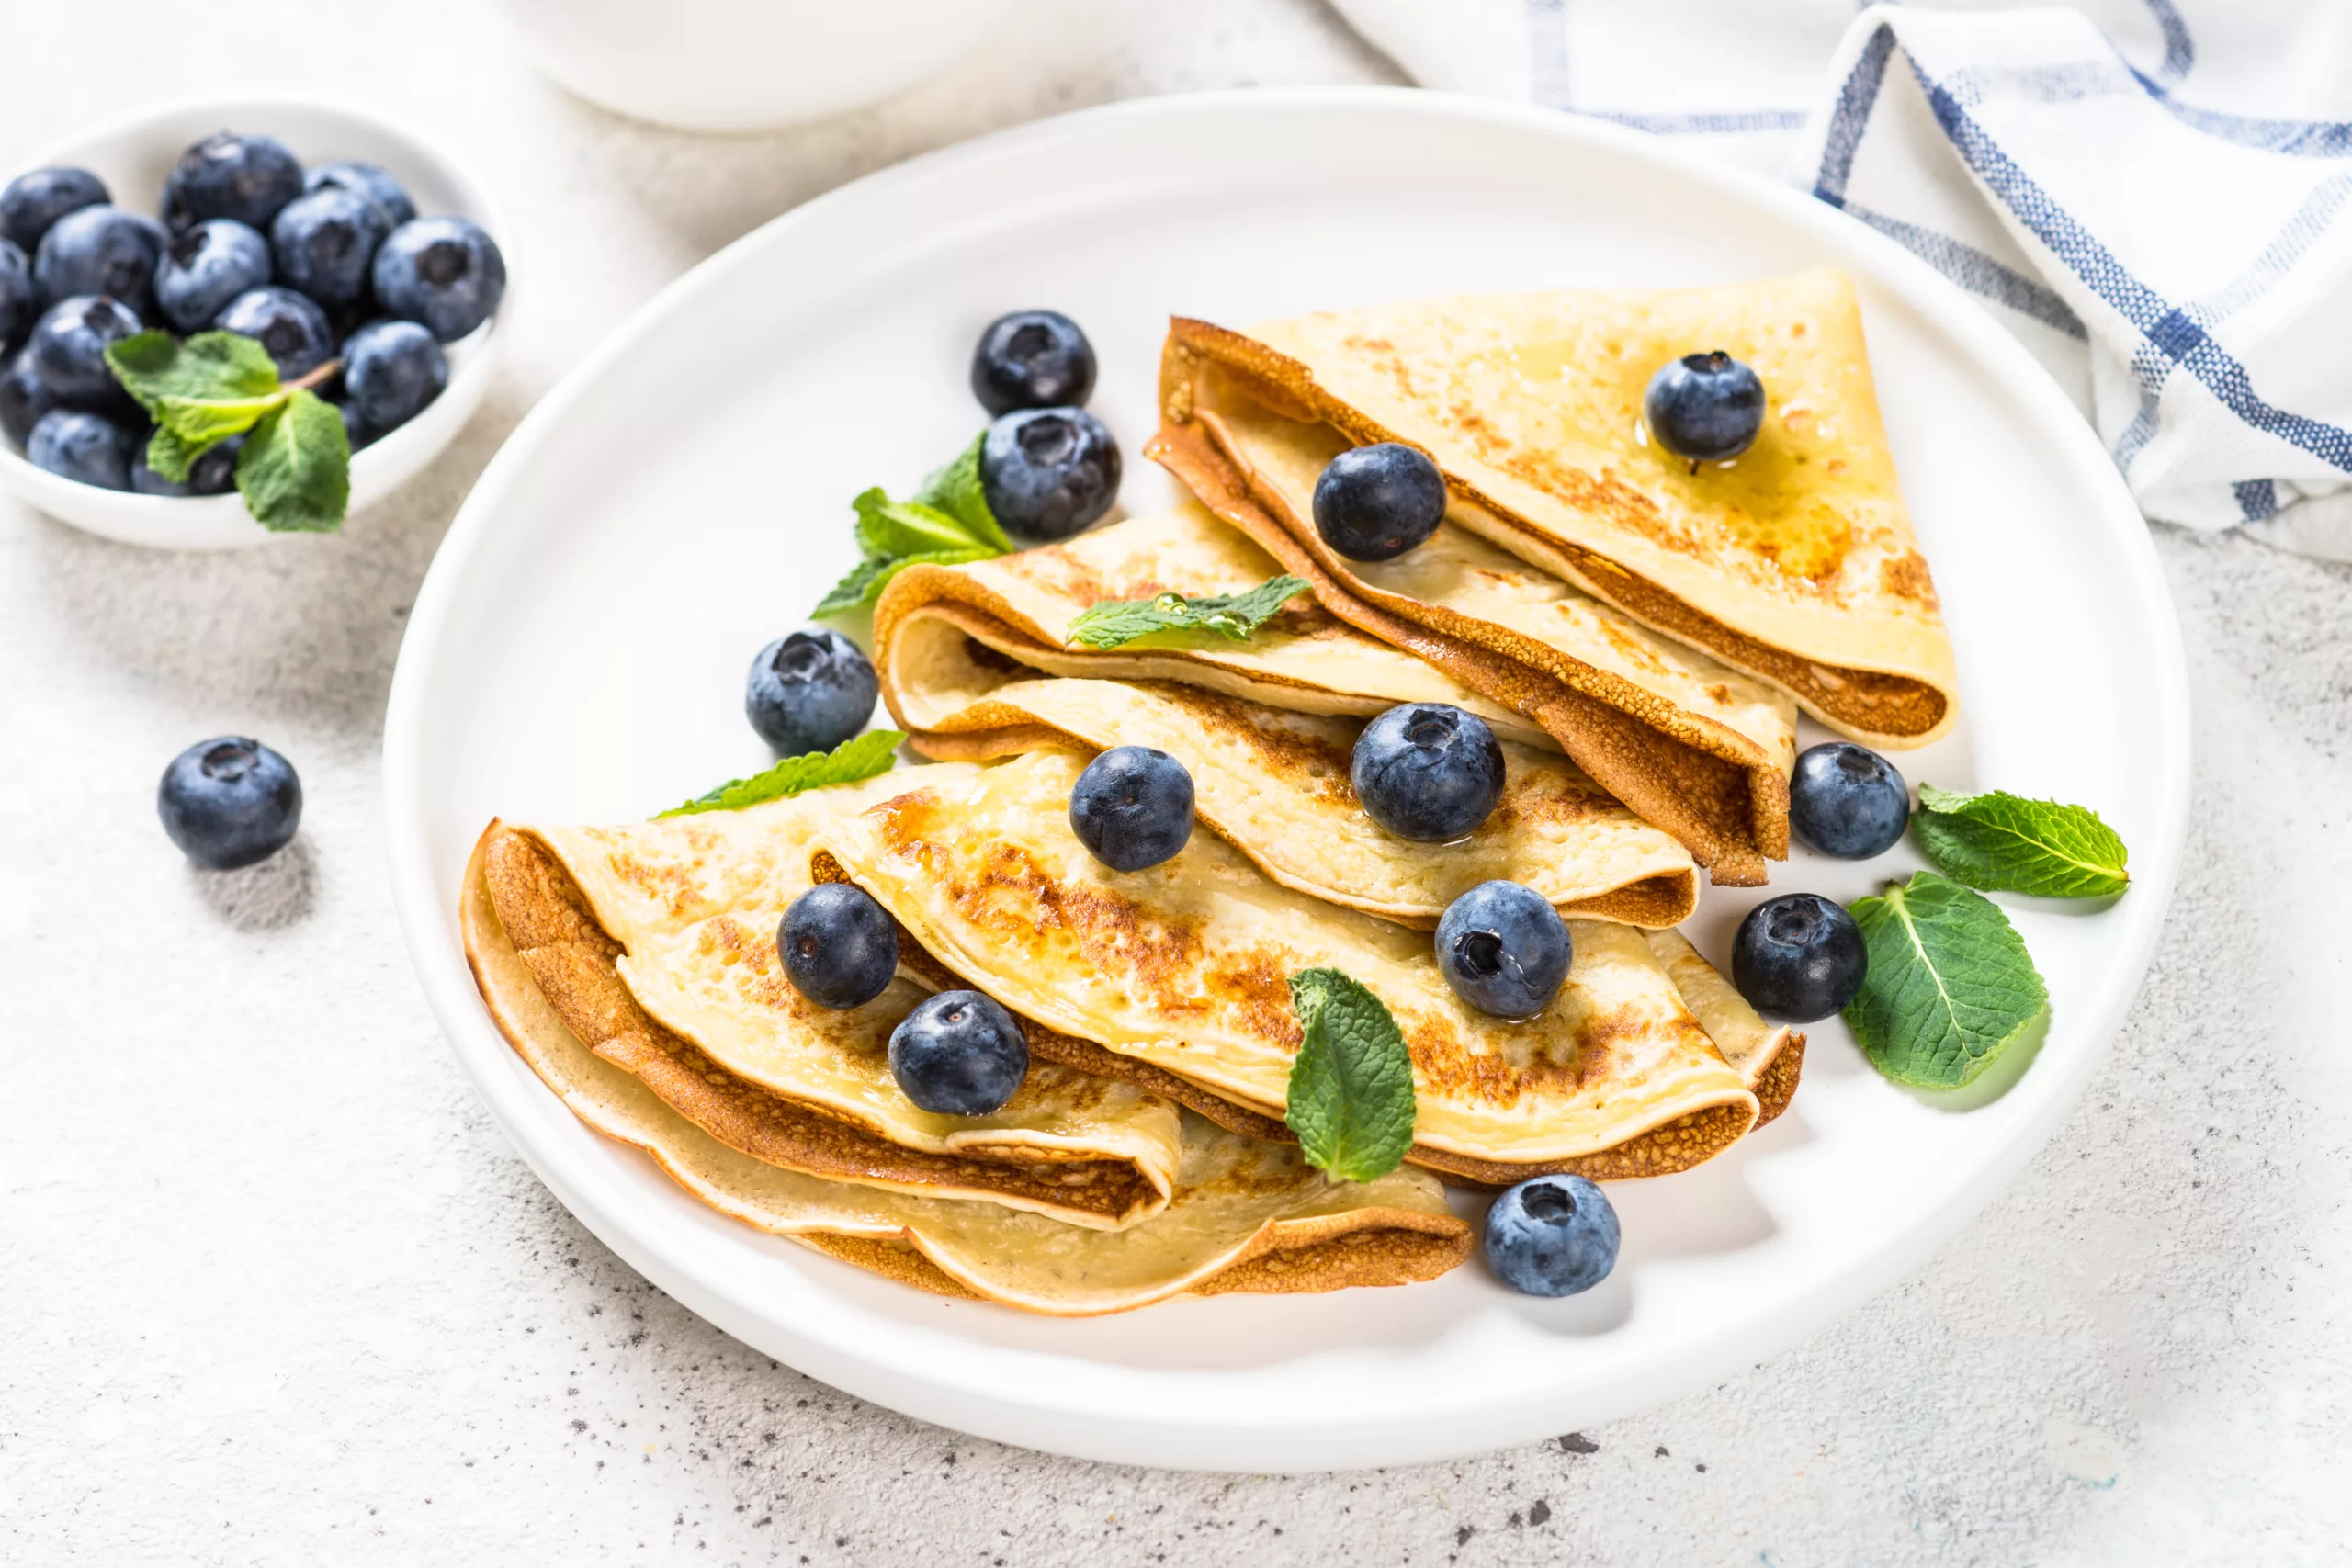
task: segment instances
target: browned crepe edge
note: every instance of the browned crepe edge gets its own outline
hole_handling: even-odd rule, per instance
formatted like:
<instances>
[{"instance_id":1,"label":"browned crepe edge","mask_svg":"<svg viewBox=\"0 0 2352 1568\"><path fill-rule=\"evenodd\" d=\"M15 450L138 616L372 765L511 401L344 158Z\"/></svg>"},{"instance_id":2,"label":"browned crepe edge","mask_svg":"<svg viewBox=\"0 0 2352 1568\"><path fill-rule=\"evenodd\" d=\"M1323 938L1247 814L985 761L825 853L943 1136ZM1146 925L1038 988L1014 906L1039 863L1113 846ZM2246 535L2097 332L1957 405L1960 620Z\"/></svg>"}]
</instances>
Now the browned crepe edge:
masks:
<instances>
[{"instance_id":1,"label":"browned crepe edge","mask_svg":"<svg viewBox=\"0 0 2352 1568\"><path fill-rule=\"evenodd\" d=\"M1624 565L1583 546L1553 538L1441 464L1449 491L1480 509L1497 526L1486 536L1532 563L1555 572L1645 623L1712 654L1726 664L1781 688L1818 716L1862 736L1897 739L1929 736L1944 724L1951 705L1948 693L1917 678L1811 660L1740 632ZM1358 445L1406 441L1322 389L1308 366L1247 335L1196 319L1171 317L1171 341L1213 359L1249 382L1253 395L1286 417L1330 423ZM1162 373L1163 411L1170 407L1166 372Z\"/></svg>"},{"instance_id":2,"label":"browned crepe edge","mask_svg":"<svg viewBox=\"0 0 2352 1568\"><path fill-rule=\"evenodd\" d=\"M517 1055L590 1129L644 1154L684 1190L729 1217L905 1284L944 1297L987 1300L1046 1315L1097 1315L1139 1308L1181 1294L1323 1292L1351 1287L1387 1287L1430 1280L1459 1265L1469 1255L1475 1233L1455 1216L1387 1208L1363 1208L1341 1214L1270 1221L1209 1276L1110 1308L1054 1314L1036 1304L988 1296L950 1274L918 1249L915 1233L903 1228L897 1238L777 1228L723 1203L659 1148L623 1135L582 1109L539 1066L522 1024L493 979L484 951L484 926L500 921L488 889L484 861L495 821L477 843L461 884L459 922L463 950L487 1013Z\"/></svg>"},{"instance_id":3,"label":"browned crepe edge","mask_svg":"<svg viewBox=\"0 0 2352 1568\"><path fill-rule=\"evenodd\" d=\"M907 1147L839 1116L745 1080L647 1014L621 979L616 961L624 947L599 924L582 891L560 861L535 837L494 821L482 836L481 850L491 902L521 958L557 1015L589 1049L639 1078L662 1100L718 1142L756 1160L827 1179L918 1190L927 1195L1010 1203L1074 1224L1124 1225L1163 1206L1166 1193L1133 1162L1110 1159L1054 1159L1053 1153L1009 1144L1005 1158L945 1155ZM1080 1164L1106 1167L1103 1180L1076 1186L1048 1179L1029 1166L1069 1175Z\"/></svg>"},{"instance_id":4,"label":"browned crepe edge","mask_svg":"<svg viewBox=\"0 0 2352 1568\"><path fill-rule=\"evenodd\" d=\"M1758 1129L1777 1119L1787 1109L1798 1087L1808 1038L1803 1032L1790 1031L1784 1034L1782 1043L1753 1078L1749 1087L1759 1101L1759 1112L1754 1128Z\"/></svg>"},{"instance_id":5,"label":"browned crepe edge","mask_svg":"<svg viewBox=\"0 0 2352 1568\"><path fill-rule=\"evenodd\" d=\"M1590 672L1584 689L1479 638L1502 640L1496 627L1418 602L1343 584L1281 519L1281 498L1261 495L1198 422L1163 426L1144 450L1186 484L1204 505L1275 557L1286 571L1306 580L1320 604L1339 618L1429 661L1463 685L1535 720L1591 778L1634 811L1682 843L1718 886L1762 886L1767 859L1786 859L1788 785L1776 762L1727 728L1691 715L1614 676L1553 651L1550 657Z\"/></svg>"}]
</instances>

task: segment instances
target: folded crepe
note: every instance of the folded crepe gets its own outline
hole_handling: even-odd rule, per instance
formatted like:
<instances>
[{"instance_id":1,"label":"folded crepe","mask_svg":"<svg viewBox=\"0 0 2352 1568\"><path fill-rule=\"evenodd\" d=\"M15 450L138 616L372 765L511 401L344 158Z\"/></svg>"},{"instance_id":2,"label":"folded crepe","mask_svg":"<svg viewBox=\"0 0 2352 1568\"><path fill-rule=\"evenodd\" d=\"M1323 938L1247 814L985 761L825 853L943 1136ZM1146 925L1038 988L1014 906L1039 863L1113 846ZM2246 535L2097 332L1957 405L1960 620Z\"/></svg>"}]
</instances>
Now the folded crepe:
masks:
<instances>
[{"instance_id":1,"label":"folded crepe","mask_svg":"<svg viewBox=\"0 0 2352 1568\"><path fill-rule=\"evenodd\" d=\"M1401 439L1430 454L1449 479L1459 525L1650 625L1781 689L1825 723L1876 746L1925 745L1956 717L1955 668L1933 585L1900 492L1879 411L1853 286L1841 273L1822 271L1698 289L1577 291L1451 298L1305 316L1235 333L1193 320L1174 323L1173 423L1202 367L1217 365L1292 419L1329 423L1353 444ZM1755 367L1767 389L1767 417L1756 445L1730 462L1694 465L1657 446L1641 424L1646 382L1668 360L1720 348Z\"/></svg>"},{"instance_id":2,"label":"folded crepe","mask_svg":"<svg viewBox=\"0 0 2352 1568\"><path fill-rule=\"evenodd\" d=\"M537 987L574 1035L720 1142L762 1161L824 1179L1000 1203L1081 1226L1116 1229L1166 1207L1182 1156L1175 1104L1133 1082L1104 1079L1056 1063L1054 1042L1036 1040L1032 1072L1011 1101L989 1117L954 1117L920 1111L898 1089L887 1063L889 1032L939 982L939 971L902 942L900 977L864 1007L835 1011L808 1003L783 976L775 934L786 907L809 886L809 837L823 823L936 773L964 778L975 770L951 765L820 790L738 811L704 813L614 828L491 825L479 852L489 897Z\"/></svg>"},{"instance_id":3,"label":"folded crepe","mask_svg":"<svg viewBox=\"0 0 2352 1568\"><path fill-rule=\"evenodd\" d=\"M1566 915L1665 928L1690 915L1699 891L1690 856L1671 838L1635 817L1556 753L1506 739L1507 790L1494 815L1464 842L1419 844L1389 836L1365 816L1350 783L1349 760L1362 721L1240 698L1180 681L1103 677L1204 668L1282 702L1323 707L1381 685L1443 701L1460 697L1415 658L1333 623L1308 600L1288 627L1277 621L1242 644L1205 632L1164 633L1112 651L1059 648L1060 632L1099 596L1149 597L1173 578L1195 594L1255 585L1272 574L1272 563L1234 531L1191 509L1172 516L1127 522L1056 547L960 567L912 567L892 583L876 612L876 660L887 704L919 748L934 756L990 757L1047 746L1153 745L1183 761L1193 779L1197 817L1286 887L1411 925L1432 927L1454 897L1488 878L1510 877L1534 886ZM1318 684L1285 683L1268 674L1275 665L1300 671L1314 660L1327 668ZM1018 660L1030 659L1095 676L1043 677Z\"/></svg>"},{"instance_id":4,"label":"folded crepe","mask_svg":"<svg viewBox=\"0 0 2352 1568\"><path fill-rule=\"evenodd\" d=\"M1220 839L1198 833L1174 859L1139 874L1114 873L1087 852L1069 829L1065 802L1084 760L1074 752L1043 750L971 774L955 774L829 823L815 835L820 878L851 880L875 897L946 968L1053 1032L1095 1043L1105 1077L1140 1066L1157 1089L1237 1131L1278 1137L1300 1031L1288 991L1290 976L1315 965L1338 966L1372 989L1396 1015L1412 1058L1419 1106L1410 1161L1466 1179L1497 1185L1562 1170L1602 1178L1661 1174L1698 1164L1734 1142L1758 1120L1758 1097L1710 1038L1640 931L1618 924L1570 920L1575 963L1558 998L1531 1021L1502 1021L1465 1008L1439 976L1427 936L1282 887Z\"/></svg>"},{"instance_id":5,"label":"folded crepe","mask_svg":"<svg viewBox=\"0 0 2352 1568\"><path fill-rule=\"evenodd\" d=\"M755 1156L680 1111L647 1081L580 1041L501 923L492 888L487 840L469 866L459 911L466 953L492 1015L518 1055L587 1126L648 1154L684 1189L720 1213L883 1276L944 1296L979 1297L1040 1314L1078 1316L1128 1310L1180 1293L1318 1292L1356 1285L1395 1285L1436 1277L1467 1257L1472 1231L1452 1213L1432 1178L1404 1168L1370 1184L1333 1183L1298 1159L1296 1149L1238 1136L1186 1115L1170 1201L1153 1215L1110 1233L991 1202L924 1196L910 1187L823 1179ZM722 1098L762 1092L712 1066L706 1075Z\"/></svg>"}]
</instances>

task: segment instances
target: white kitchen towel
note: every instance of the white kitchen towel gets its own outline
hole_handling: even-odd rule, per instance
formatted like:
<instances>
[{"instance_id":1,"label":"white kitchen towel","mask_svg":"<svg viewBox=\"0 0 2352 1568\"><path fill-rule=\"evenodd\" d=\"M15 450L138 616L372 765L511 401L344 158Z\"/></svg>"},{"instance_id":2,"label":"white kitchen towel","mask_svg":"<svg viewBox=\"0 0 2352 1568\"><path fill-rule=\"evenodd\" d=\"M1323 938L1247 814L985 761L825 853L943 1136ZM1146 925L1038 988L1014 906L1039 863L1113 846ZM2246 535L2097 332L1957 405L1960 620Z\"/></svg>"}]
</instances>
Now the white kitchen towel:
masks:
<instances>
[{"instance_id":1,"label":"white kitchen towel","mask_svg":"<svg viewBox=\"0 0 2352 1568\"><path fill-rule=\"evenodd\" d=\"M2070 7L1851 6L1848 0L1334 0L1352 22L1423 85L1573 109L1690 141L1748 166L1774 170L1908 247L1977 298L2050 368L2091 420L2148 517L2200 527L2245 525L2275 544L2352 560L2352 0L2090 0Z\"/></svg>"}]
</instances>

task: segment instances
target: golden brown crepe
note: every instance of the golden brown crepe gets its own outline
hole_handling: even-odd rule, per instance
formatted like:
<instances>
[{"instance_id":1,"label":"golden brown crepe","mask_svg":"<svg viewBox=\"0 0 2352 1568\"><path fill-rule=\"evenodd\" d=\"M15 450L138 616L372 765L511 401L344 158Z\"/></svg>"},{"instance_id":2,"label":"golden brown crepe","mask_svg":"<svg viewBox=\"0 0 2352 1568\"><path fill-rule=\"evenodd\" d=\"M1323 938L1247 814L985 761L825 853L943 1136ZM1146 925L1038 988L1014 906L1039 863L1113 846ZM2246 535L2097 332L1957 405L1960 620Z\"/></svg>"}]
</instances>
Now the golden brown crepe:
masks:
<instances>
[{"instance_id":1,"label":"golden brown crepe","mask_svg":"<svg viewBox=\"0 0 2352 1568\"><path fill-rule=\"evenodd\" d=\"M1296 1149L1238 1136L1186 1116L1170 1201L1153 1216L1115 1233L1072 1224L1001 1205L919 1195L903 1187L827 1180L755 1158L709 1134L628 1070L580 1043L499 922L486 863L487 839L469 866L459 911L466 953L491 1014L517 1053L582 1122L601 1134L646 1151L681 1186L720 1213L894 1280L944 1295L980 1297L1044 1314L1085 1315L1128 1310L1182 1292L1318 1292L1356 1285L1394 1285L1436 1277L1466 1258L1472 1237L1430 1177L1403 1169L1371 1184L1332 1183L1299 1160ZM759 1092L738 1081L726 1094Z\"/></svg>"},{"instance_id":2,"label":"golden brown crepe","mask_svg":"<svg viewBox=\"0 0 2352 1568\"><path fill-rule=\"evenodd\" d=\"M1705 960L1679 931L1655 931L1645 933L1647 943L1695 1018L1729 1065L1738 1072L1759 1100L1758 1128L1775 1119L1786 1109L1798 1083L1807 1036L1787 1025L1773 1025L1760 1017L1727 978Z\"/></svg>"},{"instance_id":3,"label":"golden brown crepe","mask_svg":"<svg viewBox=\"0 0 2352 1568\"><path fill-rule=\"evenodd\" d=\"M920 1111L898 1089L887 1066L889 1032L928 993L921 954L902 950L902 976L872 1003L842 1011L811 1005L783 977L775 931L789 903L808 887L809 835L825 821L934 773L963 776L973 770L953 765L805 794L757 807L611 828L492 826L482 840L483 874L502 920L542 992L575 1034L720 1140L762 1160L822 1178L1001 1202L1082 1225L1112 1228L1135 1223L1166 1205L1181 1154L1175 1105L1133 1083L1108 1080L1057 1064L1048 1042L1014 1099L989 1117L947 1117Z\"/></svg>"},{"instance_id":4,"label":"golden brown crepe","mask_svg":"<svg viewBox=\"0 0 2352 1568\"><path fill-rule=\"evenodd\" d=\"M1506 740L1507 790L1494 815L1463 843L1417 844L1385 833L1363 814L1349 778L1349 759L1361 721L1273 706L1176 681L1041 677L1008 654L1031 654L1094 601L1071 594L1067 573L1087 571L1086 592L1140 598L1166 572L1216 579L1221 572L1185 573L1177 547L1188 539L1216 542L1196 555L1218 561L1251 546L1196 510L1183 517L1125 523L1058 547L958 568L914 568L891 585L877 616L876 661L888 705L921 748L935 755L991 756L1052 745L1154 746L1183 761L1194 782L1196 815L1285 886L1410 925L1431 927L1455 896L1491 877L1525 881L1567 914L1663 928L1689 918L1698 887L1690 856L1668 835L1640 820L1556 753ZM1261 632L1242 645L1206 632L1156 634L1142 646L1046 655L1069 670L1199 669L1182 655L1226 658L1223 671L1261 675L1241 654L1300 664L1296 634ZM1399 660L1416 668L1396 686L1427 688L1429 671L1408 655L1340 626L1308 637L1327 666L1353 649L1349 683L1370 687ZM1254 690L1295 702L1297 689L1261 679Z\"/></svg>"},{"instance_id":5,"label":"golden brown crepe","mask_svg":"<svg viewBox=\"0 0 2352 1568\"><path fill-rule=\"evenodd\" d=\"M1413 1059L1419 1102L1411 1161L1477 1181L1501 1183L1555 1170L1607 1177L1660 1174L1699 1163L1735 1141L1757 1120L1758 1100L1712 1042L1639 931L1613 923L1570 921L1575 965L1557 999L1537 1018L1514 1023L1467 1010L1438 975L1427 936L1281 887L1220 839L1199 834L1173 859L1141 874L1114 873L1087 852L1069 829L1065 803L1084 759L1073 752L1043 750L974 773L946 778L827 824L814 839L834 867L879 900L939 963L1027 1018L1196 1088L1208 1099L1184 1099L1213 1115L1217 1100L1241 1108L1258 1131L1282 1117L1300 1033L1287 984L1296 971L1335 965L1372 988L1396 1015Z\"/></svg>"},{"instance_id":6,"label":"golden brown crepe","mask_svg":"<svg viewBox=\"0 0 2352 1568\"><path fill-rule=\"evenodd\" d=\"M1227 367L1275 412L1331 425L1351 442L1407 441L1435 457L1456 497L1451 518L1517 556L1786 692L1824 722L1875 745L1923 745L1949 728L1958 704L1953 662L1930 576L1901 497L1877 404L1854 288L1843 274L1826 270L1699 289L1574 291L1441 299L1305 316L1234 333L1199 321L1176 321L1172 423L1184 423L1186 391L1207 363ZM1767 388L1768 417L1756 445L1733 461L1695 466L1660 448L1642 427L1643 393L1654 371L1675 357L1716 348L1753 366Z\"/></svg>"}]
</instances>

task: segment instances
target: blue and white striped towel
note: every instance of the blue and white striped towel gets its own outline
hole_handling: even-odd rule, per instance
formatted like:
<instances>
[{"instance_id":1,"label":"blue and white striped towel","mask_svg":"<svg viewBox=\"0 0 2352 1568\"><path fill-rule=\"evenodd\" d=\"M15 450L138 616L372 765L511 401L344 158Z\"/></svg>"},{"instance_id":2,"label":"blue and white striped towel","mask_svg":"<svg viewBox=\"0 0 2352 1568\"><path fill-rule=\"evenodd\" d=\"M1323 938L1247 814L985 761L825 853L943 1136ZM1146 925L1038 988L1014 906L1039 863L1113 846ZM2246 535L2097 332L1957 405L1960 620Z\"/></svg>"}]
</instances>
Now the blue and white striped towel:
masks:
<instances>
[{"instance_id":1,"label":"blue and white striped towel","mask_svg":"<svg viewBox=\"0 0 2352 1568\"><path fill-rule=\"evenodd\" d=\"M1754 168L1775 170L1903 243L1970 291L2046 364L2093 423L2148 517L2207 529L2241 525L2283 547L2352 560L2352 4L2345 0L2087 0L2072 9L1852 5L1832 0L1334 0L1355 25L1424 85L1572 108L1692 141Z\"/></svg>"}]
</instances>

